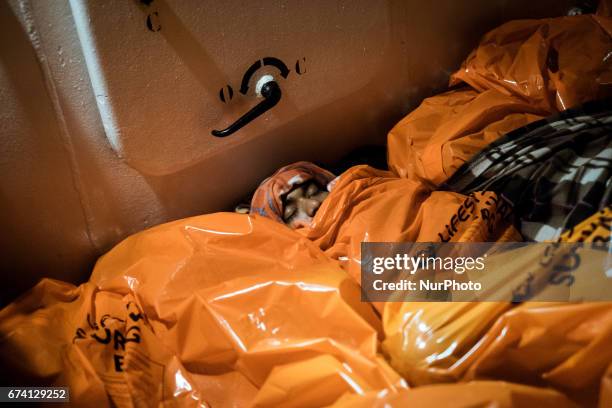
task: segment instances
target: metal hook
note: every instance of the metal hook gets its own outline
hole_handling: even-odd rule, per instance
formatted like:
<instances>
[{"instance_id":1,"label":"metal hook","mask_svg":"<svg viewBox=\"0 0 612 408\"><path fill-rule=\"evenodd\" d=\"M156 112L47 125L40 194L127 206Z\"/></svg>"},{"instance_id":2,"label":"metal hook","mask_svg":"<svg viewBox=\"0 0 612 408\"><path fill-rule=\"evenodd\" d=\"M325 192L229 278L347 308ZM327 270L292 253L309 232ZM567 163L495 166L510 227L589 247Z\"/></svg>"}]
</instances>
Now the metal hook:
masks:
<instances>
[{"instance_id":1,"label":"metal hook","mask_svg":"<svg viewBox=\"0 0 612 408\"><path fill-rule=\"evenodd\" d=\"M266 82L261 88L261 94L264 100L254 107L225 129L221 130L212 130L212 135L218 137L225 137L230 135L237 131L247 124L273 107L281 100L282 93L278 83L272 80L273 81Z\"/></svg>"}]
</instances>

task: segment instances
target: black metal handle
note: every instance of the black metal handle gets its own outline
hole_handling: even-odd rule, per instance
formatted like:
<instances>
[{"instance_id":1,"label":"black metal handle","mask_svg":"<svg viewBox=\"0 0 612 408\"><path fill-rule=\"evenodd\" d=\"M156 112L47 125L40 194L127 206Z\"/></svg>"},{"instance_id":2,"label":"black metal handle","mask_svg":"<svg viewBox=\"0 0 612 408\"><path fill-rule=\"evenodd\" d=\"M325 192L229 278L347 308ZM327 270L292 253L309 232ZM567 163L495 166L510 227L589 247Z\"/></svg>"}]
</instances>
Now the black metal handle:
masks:
<instances>
[{"instance_id":1,"label":"black metal handle","mask_svg":"<svg viewBox=\"0 0 612 408\"><path fill-rule=\"evenodd\" d=\"M280 87L275 81L269 81L262 86L261 91L261 95L263 96L264 100L254 107L225 129L221 130L212 130L212 135L218 137L225 137L230 135L273 107L280 101L282 94Z\"/></svg>"}]
</instances>

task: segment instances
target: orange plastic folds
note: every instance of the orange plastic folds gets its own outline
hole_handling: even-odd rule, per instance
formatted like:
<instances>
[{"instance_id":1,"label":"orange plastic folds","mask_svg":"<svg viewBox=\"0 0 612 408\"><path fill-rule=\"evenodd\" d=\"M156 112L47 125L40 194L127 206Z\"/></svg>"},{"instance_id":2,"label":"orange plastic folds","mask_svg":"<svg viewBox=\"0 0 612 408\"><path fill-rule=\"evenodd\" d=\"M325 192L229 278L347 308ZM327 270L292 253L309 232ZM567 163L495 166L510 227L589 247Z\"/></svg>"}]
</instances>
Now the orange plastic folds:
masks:
<instances>
[{"instance_id":1,"label":"orange plastic folds","mask_svg":"<svg viewBox=\"0 0 612 408\"><path fill-rule=\"evenodd\" d=\"M89 282L78 287L52 280L44 280L25 296L0 312L0 350L3 360L20 372L29 384L53 384L70 386L72 404L95 406L135 406L164 404L170 406L278 406L281 402L288 405L321 406L330 404L346 393L403 388L405 383L377 354L377 327L379 323L370 306L359 302L359 288L353 280L313 244L285 226L263 217L221 213L192 218L162 225L129 237L99 260Z\"/></svg>"},{"instance_id":2,"label":"orange plastic folds","mask_svg":"<svg viewBox=\"0 0 612 408\"><path fill-rule=\"evenodd\" d=\"M484 36L479 45L467 58L460 69L451 77L450 86L464 81L479 91L494 89L505 95L514 95L550 113L568 109L590 100L601 99L610 96L612 91L612 60L608 57L612 47L611 31L612 21L609 17L586 15L537 20L518 20L509 22L493 30Z\"/></svg>"},{"instance_id":3,"label":"orange plastic folds","mask_svg":"<svg viewBox=\"0 0 612 408\"><path fill-rule=\"evenodd\" d=\"M388 135L388 158L390 169L399 176L423 181L428 184L437 185L445 180L462 164L476 153L503 134L558 111L592 100L612 95L612 60L608 56L612 49L612 18L600 16L583 15L551 19L511 21L495 29L483 37L479 45L468 57L461 68L451 78L450 85L457 85L463 82L473 87L452 91L426 99L421 105L398 123Z\"/></svg>"},{"instance_id":4,"label":"orange plastic folds","mask_svg":"<svg viewBox=\"0 0 612 408\"><path fill-rule=\"evenodd\" d=\"M398 393L380 392L376 394L370 393L363 395L347 395L343 397L334 404L332 408L402 408L407 407L430 408L465 408L484 407L507 408L531 407L544 408L574 408L578 406L562 394L551 389L534 387L504 382L486 381L476 381L464 384L450 384L426 386L403 390Z\"/></svg>"},{"instance_id":5,"label":"orange plastic folds","mask_svg":"<svg viewBox=\"0 0 612 408\"><path fill-rule=\"evenodd\" d=\"M332 190L317 212L310 227L298 230L319 246L329 257L339 260L352 277L360 282L361 260L361 242L465 242L522 241L521 237L514 227L510 207L493 193L479 193L469 196L451 192L431 191L416 181L398 178L392 173L363 165L352 167L335 180Z\"/></svg>"},{"instance_id":6,"label":"orange plastic folds","mask_svg":"<svg viewBox=\"0 0 612 408\"><path fill-rule=\"evenodd\" d=\"M583 304L562 304L529 302L513 309L509 303L495 302L467 303L386 303L383 314L384 336L383 349L390 359L390 364L414 386L440 382L486 379L502 380L533 385L554 387L582 406L595 406L599 400L599 406L606 407L606 402L612 399L612 382L610 376L612 361L612 304L603 302ZM612 222L612 212L607 208L590 217L560 237L561 242L609 242Z\"/></svg>"},{"instance_id":7,"label":"orange plastic folds","mask_svg":"<svg viewBox=\"0 0 612 408\"><path fill-rule=\"evenodd\" d=\"M504 314L483 337L473 351L475 359L466 374L465 379L481 378L514 381L535 385L545 385L554 387L583 406L595 406L600 395L609 395L612 390L605 374L612 361L612 304L603 302L584 304L569 304L556 305L547 303L539 304L527 303ZM602 398L599 402L600 407L608 406Z\"/></svg>"},{"instance_id":8,"label":"orange plastic folds","mask_svg":"<svg viewBox=\"0 0 612 408\"><path fill-rule=\"evenodd\" d=\"M395 125L388 135L388 160L390 169L399 176L423 182L431 186L435 186L443 182L476 153L506 133L546 116L545 112L530 105L530 103L514 96L502 94L494 90L485 91L480 93L472 89L463 89L449 92L425 99L420 106Z\"/></svg>"}]
</instances>

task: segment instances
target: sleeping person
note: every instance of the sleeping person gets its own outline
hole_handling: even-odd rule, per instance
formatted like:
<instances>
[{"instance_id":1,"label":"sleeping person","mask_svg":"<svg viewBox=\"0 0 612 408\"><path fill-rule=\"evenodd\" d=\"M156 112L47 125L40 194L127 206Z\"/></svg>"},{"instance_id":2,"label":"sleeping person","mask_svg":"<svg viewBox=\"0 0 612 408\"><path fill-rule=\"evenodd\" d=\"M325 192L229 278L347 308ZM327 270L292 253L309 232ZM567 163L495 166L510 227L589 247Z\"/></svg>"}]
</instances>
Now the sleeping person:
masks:
<instances>
[{"instance_id":1,"label":"sleeping person","mask_svg":"<svg viewBox=\"0 0 612 408\"><path fill-rule=\"evenodd\" d=\"M334 174L309 162L301 161L281 168L262 182L253 195L248 212L261 215L284 223L292 228L304 227L309 225L317 210L329 192L328 186L335 178ZM245 206L237 208L237 212L247 212Z\"/></svg>"}]
</instances>

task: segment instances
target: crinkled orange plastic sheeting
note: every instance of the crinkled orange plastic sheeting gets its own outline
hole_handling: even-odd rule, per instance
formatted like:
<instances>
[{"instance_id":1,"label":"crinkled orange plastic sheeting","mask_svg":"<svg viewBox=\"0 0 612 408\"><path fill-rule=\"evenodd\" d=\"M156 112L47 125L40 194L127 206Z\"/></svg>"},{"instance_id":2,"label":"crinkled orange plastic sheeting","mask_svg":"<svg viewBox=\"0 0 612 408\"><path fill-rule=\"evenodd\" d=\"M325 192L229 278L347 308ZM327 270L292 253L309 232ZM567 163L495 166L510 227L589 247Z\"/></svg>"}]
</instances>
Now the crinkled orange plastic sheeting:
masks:
<instances>
[{"instance_id":1,"label":"crinkled orange plastic sheeting","mask_svg":"<svg viewBox=\"0 0 612 408\"><path fill-rule=\"evenodd\" d=\"M526 407L551 408L574 408L579 407L562 394L552 389L540 388L504 382L488 381L476 381L468 383L432 385L405 390L395 393L382 392L363 395L346 395L334 404L332 408L399 408L408 407L431 408L462 408L485 407L505 408Z\"/></svg>"},{"instance_id":2,"label":"crinkled orange plastic sheeting","mask_svg":"<svg viewBox=\"0 0 612 408\"><path fill-rule=\"evenodd\" d=\"M336 181L330 194L320 207L309 228L298 230L321 248L329 257L339 260L352 277L360 281L361 242L463 242L522 241L521 236L514 227L510 207L494 193L479 193L469 196L451 192L431 191L416 181L394 177L392 172L378 170L367 166L355 166L344 173Z\"/></svg>"},{"instance_id":3,"label":"crinkled orange plastic sheeting","mask_svg":"<svg viewBox=\"0 0 612 408\"><path fill-rule=\"evenodd\" d=\"M396 124L388 135L388 163L391 170L399 176L422 182L433 187L443 182L458 169L461 165L486 146L508 132L544 117L545 112L516 97L505 95L493 90L480 93L470 88L451 91L425 99L421 105Z\"/></svg>"},{"instance_id":4,"label":"crinkled orange plastic sheeting","mask_svg":"<svg viewBox=\"0 0 612 408\"><path fill-rule=\"evenodd\" d=\"M385 303L383 315L385 334L383 349L389 357L392 366L414 386L440 382L452 382L460 380L469 366L473 363L478 343L493 324L502 314L511 308L511 304L502 302L456 302L450 303L424 302Z\"/></svg>"},{"instance_id":5,"label":"crinkled orange plastic sheeting","mask_svg":"<svg viewBox=\"0 0 612 408\"><path fill-rule=\"evenodd\" d=\"M612 304L604 302L573 304L545 302L528 302L512 309L511 303L495 302L463 303L386 303L383 314L384 339L383 348L393 367L414 386L435 383L485 379L511 381L540 386L544 385L556 388L583 406L595 406L600 395L599 406L604 407L612 394L611 382L605 373L612 361ZM572 230L562 234L560 242L609 242L611 215L610 209L606 208L585 220Z\"/></svg>"},{"instance_id":6,"label":"crinkled orange plastic sheeting","mask_svg":"<svg viewBox=\"0 0 612 408\"><path fill-rule=\"evenodd\" d=\"M612 363L610 363L603 377L602 377L600 390L599 397L599 407L607 407L612 406Z\"/></svg>"},{"instance_id":7,"label":"crinkled orange plastic sheeting","mask_svg":"<svg viewBox=\"0 0 612 408\"><path fill-rule=\"evenodd\" d=\"M520 20L507 23L489 32L450 80L451 85L467 84L471 86L425 99L422 104L398 123L388 134L388 160L390 169L399 176L421 181L434 186L446 180L460 166L477 152L506 133L558 111L573 107L590 100L612 96L612 60L608 57L612 49L612 19L604 16L583 15L539 20Z\"/></svg>"},{"instance_id":8,"label":"crinkled orange plastic sheeting","mask_svg":"<svg viewBox=\"0 0 612 408\"><path fill-rule=\"evenodd\" d=\"M490 379L512 381L535 385L548 384L578 399L589 397L591 405L598 394L601 379L612 358L612 310L609 303L568 304L538 303L531 302L510 310L511 304L499 302L461 303L387 303L384 312L384 324L387 335L382 347L390 356L392 366L414 386L440 382L451 382L468 379Z\"/></svg>"},{"instance_id":9,"label":"crinkled orange plastic sheeting","mask_svg":"<svg viewBox=\"0 0 612 408\"><path fill-rule=\"evenodd\" d=\"M537 20L517 20L506 23L486 34L477 47L467 58L461 68L451 78L450 84L454 85L462 81L481 91L494 89L503 94L515 96L549 113L566 110L593 99L601 99L612 95L612 60L608 57L612 47L612 39L608 30L612 21L609 17L587 15L572 16Z\"/></svg>"},{"instance_id":10,"label":"crinkled orange plastic sheeting","mask_svg":"<svg viewBox=\"0 0 612 408\"><path fill-rule=\"evenodd\" d=\"M492 378L509 381L519 381L527 384L552 386L561 391L583 406L596 406L598 394L606 392L605 373L612 359L612 304L605 302L575 304L526 303L504 314L489 330L478 345L478 356L468 370L464 379Z\"/></svg>"},{"instance_id":11,"label":"crinkled orange plastic sheeting","mask_svg":"<svg viewBox=\"0 0 612 408\"><path fill-rule=\"evenodd\" d=\"M44 280L23 298L0 312L1 353L36 384L44 377L54 383L70 386L72 403L110 405L106 393L116 406L129 406L134 402L172 403L181 406L199 405L230 406L255 402L257 406L277 406L278 402L317 406L331 404L344 393L406 387L405 383L377 354L377 318L369 305L360 303L358 285L314 245L283 225L259 216L220 213L187 219L159 226L129 237L99 260L89 282L78 287L56 281ZM303 392L310 387L321 388L321 392Z\"/></svg>"}]
</instances>

